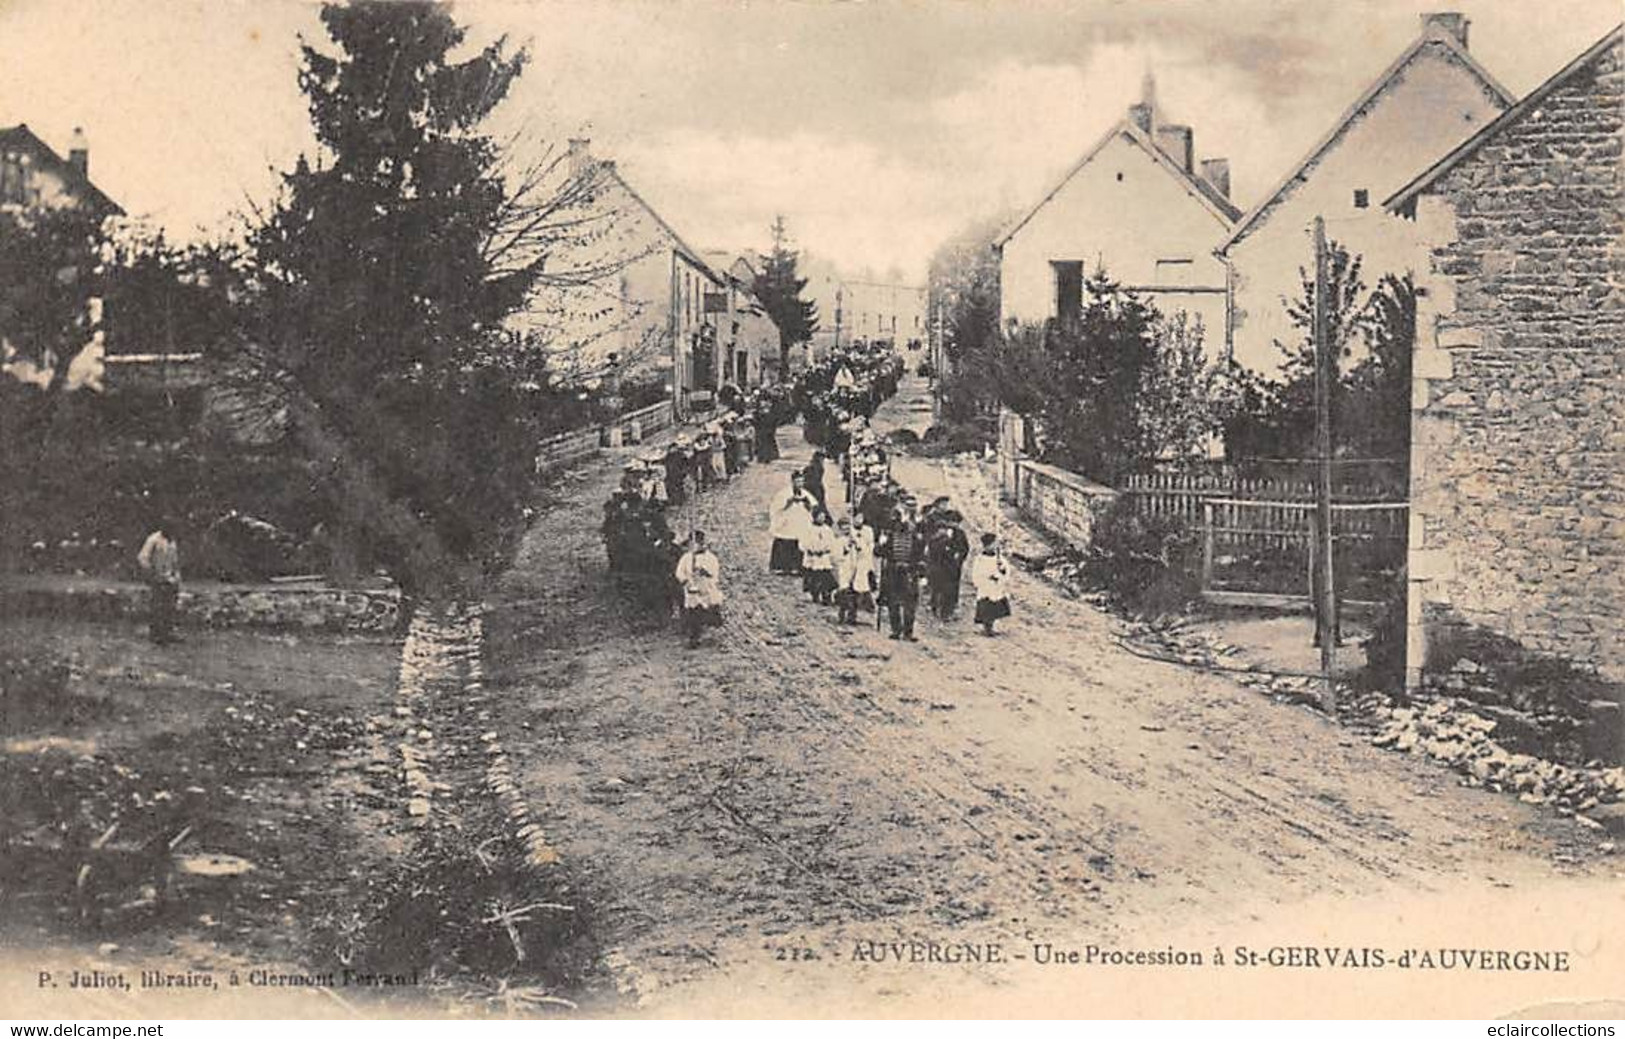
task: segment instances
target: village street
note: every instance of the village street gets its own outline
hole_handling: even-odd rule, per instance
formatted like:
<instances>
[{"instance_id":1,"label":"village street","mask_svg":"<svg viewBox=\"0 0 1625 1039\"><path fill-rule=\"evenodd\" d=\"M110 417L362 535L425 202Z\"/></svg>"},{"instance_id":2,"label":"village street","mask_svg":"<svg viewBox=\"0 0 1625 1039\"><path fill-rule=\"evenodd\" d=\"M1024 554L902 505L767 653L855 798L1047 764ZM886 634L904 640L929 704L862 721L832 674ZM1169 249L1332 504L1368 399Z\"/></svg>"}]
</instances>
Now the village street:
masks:
<instances>
[{"instance_id":1,"label":"village street","mask_svg":"<svg viewBox=\"0 0 1625 1039\"><path fill-rule=\"evenodd\" d=\"M1574 823L1499 795L1459 787L1456 775L1405 755L1385 753L1306 708L1275 702L1222 676L1143 659L1113 641L1120 622L1024 573L1012 578L1015 615L996 639L981 638L965 616L947 627L921 614L919 643L891 642L871 626L843 630L791 580L768 573L767 503L810 453L795 426L780 431L783 456L700 498L672 526L702 525L725 563L725 625L696 650L606 587L598 508L617 474L609 466L577 477L567 498L538 519L513 570L489 604L487 653L493 685L504 692L517 775L547 838L590 890L592 921L615 984L645 1012L742 1013L792 1005L807 1013L1020 1010L1009 1001L1038 981L1031 943L1127 949L1230 947L1242 926L1264 928L1263 944L1356 944L1362 932L1394 939L1419 920L1463 942L1492 890L1503 923L1560 886L1571 893L1605 883L1577 854ZM867 941L1000 942L1028 960L999 966L914 968L854 963ZM1146 984L1172 1013L1166 973L1124 970L1066 977L1062 996L1076 1012L1108 983L1119 997ZM930 424L925 384L912 378L876 418L881 430ZM941 461L896 458L893 472L919 494L951 493ZM1491 993L1516 1000L1514 980L1489 974L1453 988L1452 999ZM1315 912L1313 930L1294 930L1295 912L1319 897L1338 901ZM1235 983L1280 985L1282 976Z\"/></svg>"}]
</instances>

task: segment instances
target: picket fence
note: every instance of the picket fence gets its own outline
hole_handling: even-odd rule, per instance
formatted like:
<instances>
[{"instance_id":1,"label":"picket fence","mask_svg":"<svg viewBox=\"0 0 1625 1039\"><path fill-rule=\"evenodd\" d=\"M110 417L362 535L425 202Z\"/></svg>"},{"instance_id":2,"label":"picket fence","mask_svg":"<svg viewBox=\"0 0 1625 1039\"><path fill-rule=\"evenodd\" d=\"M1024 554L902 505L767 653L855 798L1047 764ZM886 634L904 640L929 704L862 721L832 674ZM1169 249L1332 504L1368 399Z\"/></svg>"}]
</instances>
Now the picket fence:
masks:
<instances>
[{"instance_id":1,"label":"picket fence","mask_svg":"<svg viewBox=\"0 0 1625 1039\"><path fill-rule=\"evenodd\" d=\"M1203 593L1242 591L1308 597L1310 551L1316 522L1315 485L1308 480L1239 476L1229 471L1145 473L1129 477L1123 490L1142 517L1179 520L1202 536L1201 576ZM1392 480L1333 478L1332 530L1344 589L1362 596L1380 596L1384 585L1395 580L1402 564L1408 528L1408 506Z\"/></svg>"}]
</instances>

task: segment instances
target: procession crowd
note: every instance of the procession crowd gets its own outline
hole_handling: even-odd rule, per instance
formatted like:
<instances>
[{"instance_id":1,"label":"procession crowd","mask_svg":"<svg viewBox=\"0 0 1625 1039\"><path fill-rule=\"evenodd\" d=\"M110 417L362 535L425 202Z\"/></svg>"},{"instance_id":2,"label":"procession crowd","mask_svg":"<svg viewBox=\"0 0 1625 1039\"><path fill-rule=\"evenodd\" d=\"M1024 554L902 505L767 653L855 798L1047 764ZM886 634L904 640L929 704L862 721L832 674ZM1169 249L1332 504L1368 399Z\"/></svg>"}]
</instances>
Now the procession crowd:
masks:
<instances>
[{"instance_id":1,"label":"procession crowd","mask_svg":"<svg viewBox=\"0 0 1625 1039\"><path fill-rule=\"evenodd\" d=\"M603 534L612 574L647 609L668 615L680 609L685 634L692 646L705 628L721 624L721 562L697 528L683 541L670 527L667 510L728 481L751 463L777 459L776 430L800 414L813 455L769 506L770 568L773 574L798 577L812 604L835 607L837 624L857 625L859 613L873 613L877 630L886 618L891 638L913 641L923 579L931 613L945 623L955 617L971 545L961 516L944 496L923 506L891 477L889 456L869 423L879 405L895 393L904 367L891 351L858 345L806 370L791 388L768 386L747 394L726 386L717 399L725 409L693 438L681 434L668 448L645 455L627 466L622 485L606 504ZM1005 585L1008 569L993 533L984 533L970 574L977 596L974 621L991 637L995 622L1011 613ZM833 491L827 483L832 475L841 481Z\"/></svg>"}]
</instances>

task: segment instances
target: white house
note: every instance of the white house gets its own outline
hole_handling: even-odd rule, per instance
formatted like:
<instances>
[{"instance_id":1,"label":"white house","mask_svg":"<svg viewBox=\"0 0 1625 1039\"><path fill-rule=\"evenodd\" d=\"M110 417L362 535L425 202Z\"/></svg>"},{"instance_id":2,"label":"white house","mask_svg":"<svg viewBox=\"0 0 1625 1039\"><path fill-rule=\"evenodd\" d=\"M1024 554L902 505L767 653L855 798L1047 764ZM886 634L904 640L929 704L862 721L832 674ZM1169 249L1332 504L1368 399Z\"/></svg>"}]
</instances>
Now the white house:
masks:
<instances>
[{"instance_id":1,"label":"white house","mask_svg":"<svg viewBox=\"0 0 1625 1039\"><path fill-rule=\"evenodd\" d=\"M1404 274L1412 254L1412 229L1382 212L1382 201L1429 164L1498 116L1514 99L1468 52L1468 19L1457 13L1423 14L1421 34L1340 116L1327 133L1233 229L1217 251L1230 267L1233 357L1246 366L1266 374L1277 368L1282 356L1273 344L1299 341L1304 333L1290 324L1286 302L1302 295L1300 269L1313 270L1311 228L1316 216L1325 217L1328 237L1362 258L1363 281L1374 288L1385 273Z\"/></svg>"},{"instance_id":2,"label":"white house","mask_svg":"<svg viewBox=\"0 0 1625 1039\"><path fill-rule=\"evenodd\" d=\"M590 178L591 191L586 213L569 215L588 230L559 245L551 270L584 272L536 292L527 311L512 320L516 330L539 337L539 346L551 353L554 367L567 377L589 380L613 371L623 379L648 378L662 373L679 407L684 407L691 391L715 389L721 375L717 321L709 307L726 309L727 277L707 263L630 183L613 161L593 158L586 139L569 141L568 173L571 178Z\"/></svg>"},{"instance_id":3,"label":"white house","mask_svg":"<svg viewBox=\"0 0 1625 1039\"><path fill-rule=\"evenodd\" d=\"M1181 310L1202 320L1208 354L1222 357L1227 327L1226 269L1212 251L1226 236L1240 212L1230 201L1228 160L1209 159L1196 166L1193 133L1190 126L1160 122L1151 79L1147 77L1144 99L1097 141L1042 200L994 244L1000 255L1001 322L1037 322L1075 314L1081 305L1084 279L1099 268L1170 315Z\"/></svg>"}]
</instances>

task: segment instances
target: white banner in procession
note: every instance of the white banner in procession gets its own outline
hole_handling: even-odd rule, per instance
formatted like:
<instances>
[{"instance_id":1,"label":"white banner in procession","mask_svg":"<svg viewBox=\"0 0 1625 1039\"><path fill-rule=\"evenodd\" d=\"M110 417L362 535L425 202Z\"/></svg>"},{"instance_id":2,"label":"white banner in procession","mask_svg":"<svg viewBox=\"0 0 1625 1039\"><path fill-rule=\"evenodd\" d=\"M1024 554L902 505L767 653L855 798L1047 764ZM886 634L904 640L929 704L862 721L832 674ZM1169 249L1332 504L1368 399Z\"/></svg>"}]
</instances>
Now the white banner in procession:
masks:
<instances>
[{"instance_id":1,"label":"white banner in procession","mask_svg":"<svg viewBox=\"0 0 1625 1039\"><path fill-rule=\"evenodd\" d=\"M825 1037L834 1021L590 1021L547 1019L513 1020L194 1020L158 1022L61 1021L7 1022L7 1037L33 1036L51 1039L215 1039L226 1031L241 1039L283 1039L295 1029L303 1039L439 1039L447 1035L511 1036L534 1035L540 1029L600 1039L619 1039L658 1031L664 1039L728 1039L760 1036L765 1025L772 1028L776 1039ZM1080 1034L1137 1039L1298 1039L1307 1033L1322 1039L1368 1039L1373 1029L1380 1029L1386 1039L1408 1039L1413 1036L1500 1039L1614 1039L1625 1025L1605 1019L1590 1020L1549 1018L1540 1020L1399 1020L1375 1022L1314 1020L1204 1021L1143 1020L1057 1021L1007 1021L1033 1039L1075 1039ZM856 1030L860 1037L883 1032L890 1039L927 1035L934 1039L983 1039L1000 1020L877 1020L838 1022L844 1031Z\"/></svg>"}]
</instances>

